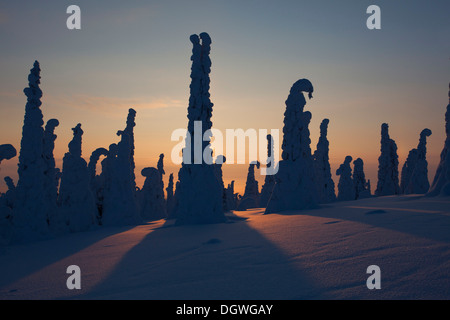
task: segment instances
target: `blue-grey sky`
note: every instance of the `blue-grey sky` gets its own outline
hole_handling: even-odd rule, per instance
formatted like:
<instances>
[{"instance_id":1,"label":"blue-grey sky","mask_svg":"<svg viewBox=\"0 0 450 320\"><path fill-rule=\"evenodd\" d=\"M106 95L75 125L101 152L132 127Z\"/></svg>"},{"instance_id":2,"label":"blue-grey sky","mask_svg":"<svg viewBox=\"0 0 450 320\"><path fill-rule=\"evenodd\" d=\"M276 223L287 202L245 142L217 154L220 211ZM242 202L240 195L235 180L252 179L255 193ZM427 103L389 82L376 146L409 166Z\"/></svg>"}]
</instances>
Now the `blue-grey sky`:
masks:
<instances>
[{"instance_id":1,"label":"blue-grey sky","mask_svg":"<svg viewBox=\"0 0 450 320\"><path fill-rule=\"evenodd\" d=\"M398 144L401 165L409 150L417 145L420 131L426 127L434 131L428 143L431 178L434 174L444 137L444 117L450 72L450 1L391 1L382 0L300 1L235 0L221 1L0 1L0 101L1 143L11 143L19 150L25 100L22 90L27 84L27 75L34 61L39 60L42 69L43 109L45 120L56 117L62 123L58 128L55 154L59 163L71 138L71 128L81 121L85 132L83 150L86 160L94 149L117 141L116 131L124 127L128 107L133 107L137 110L136 149L137 169L155 165L160 152L169 154L175 143L170 141L170 134L174 129L186 127L186 110L189 92L191 47L189 36L194 33L208 32L212 39L211 97L214 104L213 123L217 129L236 128L282 128L284 104L291 85L300 78L308 78L315 86L315 94L306 107L313 115L310 129L313 151L317 142L319 124L323 118L329 118L330 155L334 172L347 154L365 161L369 178L375 182L381 122L389 122L391 136ZM367 7L373 4L381 7L381 30L366 29ZM68 30L66 8L74 3L81 8L81 30ZM246 175L246 166L238 169L226 168L225 181L236 179L239 190ZM15 174L17 158L2 163L1 176ZM175 172L168 162L169 172Z\"/></svg>"}]
</instances>

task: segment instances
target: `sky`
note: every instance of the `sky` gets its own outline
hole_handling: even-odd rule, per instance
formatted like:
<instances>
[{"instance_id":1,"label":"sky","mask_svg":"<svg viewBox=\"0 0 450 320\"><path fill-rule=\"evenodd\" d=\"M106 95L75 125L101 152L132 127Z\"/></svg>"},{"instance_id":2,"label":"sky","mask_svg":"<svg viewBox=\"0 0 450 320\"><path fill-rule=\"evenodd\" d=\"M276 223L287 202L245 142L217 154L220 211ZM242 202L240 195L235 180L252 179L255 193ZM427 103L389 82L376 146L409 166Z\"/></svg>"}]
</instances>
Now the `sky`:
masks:
<instances>
[{"instance_id":1,"label":"sky","mask_svg":"<svg viewBox=\"0 0 450 320\"><path fill-rule=\"evenodd\" d=\"M137 112L135 135L135 155L137 183L142 186L141 168L157 165L159 153L165 153L166 185L170 173L177 177L178 167L170 162L171 149L178 143L170 140L173 131L187 126L191 55L190 35L208 32L212 39L211 99L214 104L212 122L215 129L282 129L286 98L293 83L302 78L308 78L314 85L314 98L308 101L305 110L311 111L311 147L314 152L318 139L320 121L329 118L330 161L333 174L347 155L364 160L366 175L371 181L373 192L376 185L381 123L389 123L391 137L397 142L401 170L409 150L417 146L420 132L427 127L434 133L428 140L429 177L433 179L445 138L444 119L450 76L450 3L446 1L327 0L307 1L230 0L188 1L10 1L0 0L0 144L11 143L19 152L26 98L23 93L29 72L36 59L41 65L41 83L44 120L55 118L59 120L55 150L57 166L62 167L62 159L72 136L72 128L81 122L83 130L83 156L87 161L92 151L119 141L116 132L124 129L128 108L133 107ZM248 166L224 164L224 184L236 179L236 191L243 192ZM381 8L381 30L370 30L366 27L367 7L374 4ZM81 30L67 30L67 6L76 4L81 8ZM0 178L9 175L17 182L17 157L0 163ZM7 187L1 181L0 191ZM263 177L258 176L261 188Z\"/></svg>"}]
</instances>

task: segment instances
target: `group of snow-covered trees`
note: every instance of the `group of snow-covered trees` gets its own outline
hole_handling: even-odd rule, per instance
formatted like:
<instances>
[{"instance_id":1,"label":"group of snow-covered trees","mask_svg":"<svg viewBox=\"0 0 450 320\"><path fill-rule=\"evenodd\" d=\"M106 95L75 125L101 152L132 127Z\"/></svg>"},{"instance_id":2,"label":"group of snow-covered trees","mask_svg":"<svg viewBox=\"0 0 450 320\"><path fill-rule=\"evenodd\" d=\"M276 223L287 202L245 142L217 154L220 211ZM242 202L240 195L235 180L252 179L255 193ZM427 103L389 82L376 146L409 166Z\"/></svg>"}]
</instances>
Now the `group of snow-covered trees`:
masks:
<instances>
[{"instance_id":1,"label":"group of snow-covered trees","mask_svg":"<svg viewBox=\"0 0 450 320\"><path fill-rule=\"evenodd\" d=\"M17 243L46 238L70 232L86 231L98 225L114 226L139 224L145 221L164 218L176 219L176 224L195 224L225 222L225 211L264 207L266 214L280 211L309 209L338 200L355 200L371 196L370 180L366 180L363 161L360 157L353 161L349 155L335 172L339 179L336 193L329 160L328 119L322 121L316 150L312 153L309 126L313 114L304 110L306 102L303 92L307 92L310 99L314 90L311 82L304 78L293 84L286 102L283 131L282 158L276 175L266 175L260 193L254 167L259 168L259 162L252 162L249 166L244 196L239 196L234 190L234 180L225 188L222 169L226 157L218 156L213 164L203 161L194 163L194 148L183 149L183 160L176 183L171 172L165 195L163 178L165 174L162 153L156 167L145 167L140 173L146 179L141 189L135 183L134 138L136 111L129 108L125 129L116 132L120 140L107 148L99 148L93 151L87 163L82 156L82 141L83 131L79 123L73 129L73 138L63 159L62 171L56 167L53 154L59 120L49 119L45 126L41 109L40 66L36 60L28 78L29 86L23 90L27 98L19 157L17 186L9 176L4 179L9 190L0 196L0 244ZM410 151L399 176L397 146L394 140L389 137L389 124L383 123L381 127L381 145L375 196L420 193L430 195L450 195L450 100L445 117L447 135L438 168L431 187L428 180L428 166L426 158L426 141L432 130L424 129L420 134L418 146ZM204 133L212 127L212 103L209 95L211 64L210 55L211 39L207 33L189 37L193 46L187 132L191 140L186 146L198 143L202 146L202 155L212 153L209 139L204 139ZM0 162L15 157L17 152L11 144L0 145ZM202 141L195 141L194 126L195 121L202 121ZM268 158L272 158L274 145L272 135L267 135ZM95 171L102 156L101 173ZM267 165L273 165L274 161L268 161Z\"/></svg>"}]
</instances>

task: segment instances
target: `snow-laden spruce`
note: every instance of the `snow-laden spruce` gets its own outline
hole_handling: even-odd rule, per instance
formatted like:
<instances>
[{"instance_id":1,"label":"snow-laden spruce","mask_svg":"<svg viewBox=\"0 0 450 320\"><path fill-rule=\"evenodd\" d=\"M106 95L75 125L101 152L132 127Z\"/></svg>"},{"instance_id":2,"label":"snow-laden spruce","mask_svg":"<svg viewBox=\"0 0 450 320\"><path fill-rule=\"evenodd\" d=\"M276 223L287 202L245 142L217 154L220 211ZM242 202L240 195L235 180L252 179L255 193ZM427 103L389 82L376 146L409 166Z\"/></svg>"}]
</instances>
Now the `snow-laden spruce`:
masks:
<instances>
[{"instance_id":1,"label":"snow-laden spruce","mask_svg":"<svg viewBox=\"0 0 450 320\"><path fill-rule=\"evenodd\" d=\"M375 191L375 196L397 195L400 193L398 164L397 146L394 140L390 138L389 133L389 127L387 123L383 123L381 127L381 153L378 160L379 161L378 172L378 178L377 187Z\"/></svg>"},{"instance_id":2,"label":"snow-laden spruce","mask_svg":"<svg viewBox=\"0 0 450 320\"><path fill-rule=\"evenodd\" d=\"M350 165L352 160L352 156L346 156L344 163L340 165L336 172L336 175L339 176L338 189L338 193L337 200L342 201L355 200L355 191L353 183L352 174L352 170Z\"/></svg>"},{"instance_id":3,"label":"snow-laden spruce","mask_svg":"<svg viewBox=\"0 0 450 320\"><path fill-rule=\"evenodd\" d=\"M136 188L134 177L134 162L133 158L134 152L134 133L133 129L135 125L134 121L136 113L133 109L129 109L125 130L116 132L121 139L119 143L115 146L111 145L108 153L106 167L107 165L104 183L102 213L102 224L111 226L134 225L139 224L143 221L140 217L135 194Z\"/></svg>"},{"instance_id":4,"label":"snow-laden spruce","mask_svg":"<svg viewBox=\"0 0 450 320\"><path fill-rule=\"evenodd\" d=\"M43 155L45 166L44 174L45 178L44 183L44 193L47 216L50 230L53 234L58 235L67 232L67 226L65 218L57 206L58 190L58 184L55 160L53 153L57 136L54 132L55 128L59 126L59 121L56 119L51 119L47 121L44 132L43 149Z\"/></svg>"},{"instance_id":5,"label":"snow-laden spruce","mask_svg":"<svg viewBox=\"0 0 450 320\"><path fill-rule=\"evenodd\" d=\"M138 195L140 207L140 214L143 219L147 221L161 219L167 217L167 212L166 203L164 197L164 189L163 174L165 174L163 162L164 154L160 154L157 168L151 167L144 168L141 172L141 175L145 177L144 184Z\"/></svg>"},{"instance_id":6,"label":"snow-laden spruce","mask_svg":"<svg viewBox=\"0 0 450 320\"><path fill-rule=\"evenodd\" d=\"M362 159L361 158L357 158L353 163L354 166L352 178L353 180L354 191L355 199L358 199L367 198L371 196L370 189L370 182L367 182L365 177L364 168L364 163Z\"/></svg>"},{"instance_id":7,"label":"snow-laden spruce","mask_svg":"<svg viewBox=\"0 0 450 320\"><path fill-rule=\"evenodd\" d=\"M255 178L255 167L259 169L261 164L257 161L249 164L247 177L244 194L239 203L237 210L241 211L252 208L256 208L260 207L259 204L259 198L260 196L259 191L258 182Z\"/></svg>"},{"instance_id":8,"label":"snow-laden spruce","mask_svg":"<svg viewBox=\"0 0 450 320\"><path fill-rule=\"evenodd\" d=\"M450 83L449 86L449 103L447 106L445 117L445 126L446 138L443 149L440 156L440 162L436 171L436 173L429 191L427 194L429 196L435 196L439 195L444 196L450 196Z\"/></svg>"},{"instance_id":9,"label":"snow-laden spruce","mask_svg":"<svg viewBox=\"0 0 450 320\"><path fill-rule=\"evenodd\" d=\"M310 135L308 126L311 119L311 112L302 110L307 103L302 92L308 92L308 97L312 99L313 87L310 81L306 79L301 79L293 84L286 102L286 110L284 114L283 140L282 147L282 159L279 163L279 170L275 177L276 181L273 191L265 212L265 214L287 210L298 210L316 208L319 200L316 190L316 183L314 177L314 168L310 145Z\"/></svg>"},{"instance_id":10,"label":"snow-laden spruce","mask_svg":"<svg viewBox=\"0 0 450 320\"><path fill-rule=\"evenodd\" d=\"M73 129L73 138L68 144L69 151L64 155L61 181L58 200L62 216L68 224L70 232L77 232L86 231L92 228L96 223L95 219L97 210L94 199L90 187L89 173L86 162L82 157L82 139L83 131L80 123Z\"/></svg>"},{"instance_id":11,"label":"snow-laden spruce","mask_svg":"<svg viewBox=\"0 0 450 320\"><path fill-rule=\"evenodd\" d=\"M193 47L191 61L192 59L190 94L188 109L188 122L187 133L191 138L190 144L185 144L193 147L183 149L183 162L178 174L179 184L175 191L176 202L174 210L174 215L177 224L196 224L225 222L226 220L223 210L222 197L222 188L214 173L214 165L206 164L203 158L194 160L194 147L196 143L201 144L202 155L211 154L210 145L210 138L205 141L196 141L197 137L194 134L194 121L201 121L202 129L200 140L206 131L212 128L211 120L213 105L209 94L210 82L211 61L209 56L211 47L211 39L207 33L201 33L199 38L198 34L190 37Z\"/></svg>"},{"instance_id":12,"label":"snow-laden spruce","mask_svg":"<svg viewBox=\"0 0 450 320\"><path fill-rule=\"evenodd\" d=\"M420 134L418 147L411 150L410 151L401 171L401 182L400 187L401 193L408 194L424 194L429 190L430 186L428 178L428 163L426 159L426 148L427 138L433 133L428 129L424 129Z\"/></svg>"},{"instance_id":13,"label":"snow-laden spruce","mask_svg":"<svg viewBox=\"0 0 450 320\"><path fill-rule=\"evenodd\" d=\"M314 163L315 176L319 198L319 203L328 203L336 200L335 187L334 181L332 179L331 171L331 167L329 161L329 142L327 138L329 119L324 119L320 126L320 136L317 145L316 150L313 155Z\"/></svg>"},{"instance_id":14,"label":"snow-laden spruce","mask_svg":"<svg viewBox=\"0 0 450 320\"><path fill-rule=\"evenodd\" d=\"M40 108L41 104L42 92L39 86L40 82L40 69L39 62L35 61L34 65L28 77L29 86L23 90L27 98L22 134L21 147L19 156L18 173L19 178L16 189L16 198L17 202L14 208L12 220L14 229L13 242L24 242L48 237L49 231L47 220L45 189L45 171L46 165L43 156L43 138L44 140L43 115Z\"/></svg>"},{"instance_id":15,"label":"snow-laden spruce","mask_svg":"<svg viewBox=\"0 0 450 320\"><path fill-rule=\"evenodd\" d=\"M265 176L264 184L263 185L261 189L261 192L259 202L259 206L264 208L267 206L275 184L275 175L270 174ZM274 165L274 161L272 161L273 155L274 155L273 144L273 138L271 134L268 134L266 138L267 138L267 143L268 157L266 167L267 165L267 169Z\"/></svg>"}]
</instances>

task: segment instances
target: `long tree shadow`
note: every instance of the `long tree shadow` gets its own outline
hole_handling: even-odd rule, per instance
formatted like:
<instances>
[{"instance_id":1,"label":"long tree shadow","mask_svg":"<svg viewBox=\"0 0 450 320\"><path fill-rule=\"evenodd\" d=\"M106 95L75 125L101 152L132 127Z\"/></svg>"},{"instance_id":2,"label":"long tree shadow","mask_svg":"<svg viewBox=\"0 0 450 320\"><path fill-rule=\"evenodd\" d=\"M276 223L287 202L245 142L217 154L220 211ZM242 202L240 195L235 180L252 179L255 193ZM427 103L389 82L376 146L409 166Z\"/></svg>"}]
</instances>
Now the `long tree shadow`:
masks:
<instances>
[{"instance_id":1,"label":"long tree shadow","mask_svg":"<svg viewBox=\"0 0 450 320\"><path fill-rule=\"evenodd\" d=\"M96 243L117 233L126 231L134 227L132 226L124 227L100 227L95 230L83 232L67 234L56 238L29 243L21 245L13 245L3 248L0 252L0 259L1 263L0 268L1 272L0 281L0 290L5 287L42 269L52 264L71 256Z\"/></svg>"},{"instance_id":2,"label":"long tree shadow","mask_svg":"<svg viewBox=\"0 0 450 320\"><path fill-rule=\"evenodd\" d=\"M166 227L153 230L137 245L127 252L120 262L104 281L85 294L75 297L77 299L164 299L168 300L223 299L313 299L324 298L322 291L308 275L303 272L278 248L258 232L250 227L246 221L234 221L230 223Z\"/></svg>"},{"instance_id":3,"label":"long tree shadow","mask_svg":"<svg viewBox=\"0 0 450 320\"><path fill-rule=\"evenodd\" d=\"M364 199L354 201L336 202L332 204L324 205L318 210L309 210L301 213L306 215L350 221L371 225L375 227L384 228L420 237L443 242L450 243L450 198L445 198L439 199L416 196L392 196L388 197L383 197Z\"/></svg>"}]
</instances>

